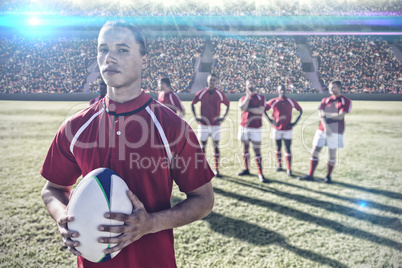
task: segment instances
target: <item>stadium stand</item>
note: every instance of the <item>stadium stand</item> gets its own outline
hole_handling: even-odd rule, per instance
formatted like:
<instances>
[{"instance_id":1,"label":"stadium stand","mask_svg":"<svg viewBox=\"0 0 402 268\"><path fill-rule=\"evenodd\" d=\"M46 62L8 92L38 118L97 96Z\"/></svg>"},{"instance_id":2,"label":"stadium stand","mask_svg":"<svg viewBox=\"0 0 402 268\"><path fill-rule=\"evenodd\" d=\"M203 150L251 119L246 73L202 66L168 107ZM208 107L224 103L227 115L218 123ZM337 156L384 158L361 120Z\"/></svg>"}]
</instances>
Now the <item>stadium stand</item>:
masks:
<instances>
[{"instance_id":1,"label":"stadium stand","mask_svg":"<svg viewBox=\"0 0 402 268\"><path fill-rule=\"evenodd\" d=\"M155 40L151 40L148 45L148 67L143 72L142 88L148 92L153 92L158 91L157 87L157 83L160 78L167 77L171 79L172 83L172 88L179 93L187 93L190 91L192 82L194 77L194 60L202 54L205 41L203 38L185 38L171 37L169 38L159 38Z\"/></svg>"},{"instance_id":2,"label":"stadium stand","mask_svg":"<svg viewBox=\"0 0 402 268\"><path fill-rule=\"evenodd\" d=\"M252 76L256 81L257 87L261 93L275 93L277 85L284 84L291 93L314 93L318 91L311 88L310 82L302 71L301 59L296 56L296 44L294 40L290 38L248 37L244 39L213 37L212 42L215 48L213 53L216 60L212 71L218 74L221 79L222 88L228 93L240 93L245 91L245 81Z\"/></svg>"},{"instance_id":3,"label":"stadium stand","mask_svg":"<svg viewBox=\"0 0 402 268\"><path fill-rule=\"evenodd\" d=\"M86 78L88 64L96 58L96 40L92 39L71 39L61 38L54 40L27 40L22 37L15 37L14 39L6 41L8 45L5 54L13 50L6 63L0 65L0 93L39 93L43 92L54 93L66 93L82 91Z\"/></svg>"},{"instance_id":4,"label":"stadium stand","mask_svg":"<svg viewBox=\"0 0 402 268\"><path fill-rule=\"evenodd\" d=\"M399 0L386 0L378 1L368 0L350 1L328 0L299 0L295 1L285 0L263 1L234 1L230 0L211 2L213 1L201 1L193 0L164 3L164 1L155 1L139 0L134 3L118 1L113 2L85 1L41 0L42 1L28 0L5 0L0 2L0 9L5 13L12 14L27 10L46 10L51 13L56 13L60 15L110 16L165 16L169 15L188 16L205 16L209 15L216 16L228 15L241 16L331 16L364 16L373 14L373 12L386 12L390 15L397 15L402 11L402 7ZM103 8L99 8L103 4Z\"/></svg>"},{"instance_id":5,"label":"stadium stand","mask_svg":"<svg viewBox=\"0 0 402 268\"><path fill-rule=\"evenodd\" d=\"M313 52L313 56L318 58L320 72L323 88L327 91L328 83L334 79L340 79L345 84L345 93L402 93L402 88L401 63L393 53L388 43L379 37L336 36L310 36L308 39L309 46Z\"/></svg>"}]
</instances>

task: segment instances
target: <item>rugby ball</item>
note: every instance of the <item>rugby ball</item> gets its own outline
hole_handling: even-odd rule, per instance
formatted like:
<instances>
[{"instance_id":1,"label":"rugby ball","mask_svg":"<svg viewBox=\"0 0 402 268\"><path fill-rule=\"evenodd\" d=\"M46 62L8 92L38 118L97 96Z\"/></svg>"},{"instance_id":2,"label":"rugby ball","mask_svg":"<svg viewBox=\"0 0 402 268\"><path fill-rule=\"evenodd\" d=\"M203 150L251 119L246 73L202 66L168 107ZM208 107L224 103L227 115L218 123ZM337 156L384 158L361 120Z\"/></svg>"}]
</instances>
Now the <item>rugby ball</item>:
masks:
<instances>
[{"instance_id":1,"label":"rugby ball","mask_svg":"<svg viewBox=\"0 0 402 268\"><path fill-rule=\"evenodd\" d=\"M106 168L98 168L86 175L77 186L74 191L67 207L67 214L74 216L74 220L68 223L68 229L79 232L78 238L72 238L72 240L80 242L80 246L76 248L82 255L86 259L92 262L99 263L105 262L116 256L120 252L115 252L111 254L105 254L103 251L108 248L112 247L116 244L106 244L97 242L100 237L109 237L118 236L119 234L108 232L103 232L98 230L100 225L123 225L122 221L111 220L104 217L105 212L115 212L131 214L133 207L131 201L127 195L128 187L122 178L117 175L114 171Z\"/></svg>"}]
</instances>

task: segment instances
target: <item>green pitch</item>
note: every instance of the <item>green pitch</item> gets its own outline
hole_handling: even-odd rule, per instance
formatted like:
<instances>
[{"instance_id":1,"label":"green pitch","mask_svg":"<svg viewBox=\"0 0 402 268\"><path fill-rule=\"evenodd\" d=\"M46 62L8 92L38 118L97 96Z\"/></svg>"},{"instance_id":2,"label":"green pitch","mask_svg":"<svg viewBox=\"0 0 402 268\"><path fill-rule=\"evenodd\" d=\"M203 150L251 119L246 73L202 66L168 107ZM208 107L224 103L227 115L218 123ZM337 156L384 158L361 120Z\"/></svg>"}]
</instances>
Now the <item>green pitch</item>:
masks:
<instances>
[{"instance_id":1,"label":"green pitch","mask_svg":"<svg viewBox=\"0 0 402 268\"><path fill-rule=\"evenodd\" d=\"M345 148L339 151L338 160L332 176L334 183L330 185L319 182L306 182L287 177L285 173L275 173L276 164L273 144L269 137L269 127L264 120L263 145L262 151L264 174L272 183L262 185L258 180L253 150L251 153L251 171L254 175L243 177L235 176L243 167L241 145L237 140L237 133L239 114L236 103L232 102L229 118L222 124L221 157L221 172L225 178L213 180L215 195L215 206L212 213L205 219L175 230L175 244L178 267L400 267L402 263L402 108L401 102L360 102L354 101L351 114L346 116ZM45 210L39 194L45 182L38 173L55 133L62 122L76 111L86 107L87 103L59 102L4 102L0 103L0 170L1 174L0 193L0 267L75 267L75 259L63 246L55 224ZM308 172L312 139L318 123L317 102L301 102L305 113L293 133L293 171L297 176ZM323 150L315 176L323 178L326 173L327 150ZM176 203L186 197L175 187L171 203ZM196 125L190 117L190 103L185 102L186 118L196 131ZM213 166L212 147L209 140L207 156Z\"/></svg>"}]
</instances>

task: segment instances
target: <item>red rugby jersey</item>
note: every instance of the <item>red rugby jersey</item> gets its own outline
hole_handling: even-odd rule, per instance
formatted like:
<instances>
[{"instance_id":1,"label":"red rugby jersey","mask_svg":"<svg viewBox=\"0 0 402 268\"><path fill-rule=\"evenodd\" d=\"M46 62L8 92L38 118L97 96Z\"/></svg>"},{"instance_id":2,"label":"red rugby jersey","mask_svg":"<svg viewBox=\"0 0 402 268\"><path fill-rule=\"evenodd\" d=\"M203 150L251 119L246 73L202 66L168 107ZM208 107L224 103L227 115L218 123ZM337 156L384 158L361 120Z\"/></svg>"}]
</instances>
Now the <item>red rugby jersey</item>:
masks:
<instances>
[{"instance_id":1,"label":"red rugby jersey","mask_svg":"<svg viewBox=\"0 0 402 268\"><path fill-rule=\"evenodd\" d=\"M279 97L269 100L266 107L266 111L270 110L272 107L273 111L273 119L276 123L276 126L271 126L274 128L278 130L289 130L291 129L290 125L292 118L292 110L293 108L297 110L298 111L302 111L302 109L298 102L292 99L286 97L282 98L280 97Z\"/></svg>"},{"instance_id":2,"label":"red rugby jersey","mask_svg":"<svg viewBox=\"0 0 402 268\"><path fill-rule=\"evenodd\" d=\"M170 199L174 180L182 192L190 192L210 181L214 175L207 162L195 134L189 125L169 109L155 101L143 92L139 97L121 104L110 100L107 96L101 101L75 115L62 124L51 145L41 171L42 176L53 183L66 186L74 184L80 175L84 176L91 171L100 167L105 167L114 171L124 179L130 189L144 204L147 211L151 213L170 208ZM92 263L78 256L78 267L175 267L173 230L169 229L153 234L148 234L125 248L114 258L104 263Z\"/></svg>"},{"instance_id":3,"label":"red rugby jersey","mask_svg":"<svg viewBox=\"0 0 402 268\"><path fill-rule=\"evenodd\" d=\"M177 94L172 91L167 92L163 91L160 91L158 95L158 101L163 104L167 106L173 110L175 112L179 111L183 112L184 110L184 108L181 101L177 95Z\"/></svg>"},{"instance_id":4,"label":"red rugby jersey","mask_svg":"<svg viewBox=\"0 0 402 268\"><path fill-rule=\"evenodd\" d=\"M244 127L251 128L261 128L262 126L262 115L254 114L247 111L243 111L241 116L241 120L240 125ZM250 96L250 99L248 107L249 108L255 108L262 107L260 106L266 107L266 100L265 96L255 93ZM242 101L248 96L244 96L239 100Z\"/></svg>"},{"instance_id":5,"label":"red rugby jersey","mask_svg":"<svg viewBox=\"0 0 402 268\"><path fill-rule=\"evenodd\" d=\"M350 99L347 98L342 95L338 96L339 97L332 96L322 99L319 109L329 113L339 113L341 112L350 113L352 107L352 103ZM345 129L345 119L339 120L327 119L327 124L330 129L333 133L343 134ZM318 130L324 131L324 127L321 121L320 122Z\"/></svg>"},{"instance_id":6,"label":"red rugby jersey","mask_svg":"<svg viewBox=\"0 0 402 268\"><path fill-rule=\"evenodd\" d=\"M231 105L224 93L216 89L210 90L207 88L198 92L193 99L192 104L195 104L200 101L201 103L201 112L202 122L199 124L208 125L219 125L221 124L215 121L220 117L220 110L221 102L227 106Z\"/></svg>"}]
</instances>

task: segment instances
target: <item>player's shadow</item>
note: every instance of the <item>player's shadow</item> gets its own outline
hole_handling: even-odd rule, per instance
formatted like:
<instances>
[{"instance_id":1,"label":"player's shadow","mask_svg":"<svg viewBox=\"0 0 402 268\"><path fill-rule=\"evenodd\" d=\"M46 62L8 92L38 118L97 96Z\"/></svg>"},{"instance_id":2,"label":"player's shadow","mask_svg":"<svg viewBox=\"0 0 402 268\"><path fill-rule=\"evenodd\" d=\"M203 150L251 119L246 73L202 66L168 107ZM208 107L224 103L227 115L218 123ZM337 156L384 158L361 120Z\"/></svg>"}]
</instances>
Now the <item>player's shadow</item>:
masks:
<instances>
[{"instance_id":1,"label":"player's shadow","mask_svg":"<svg viewBox=\"0 0 402 268\"><path fill-rule=\"evenodd\" d=\"M280 234L254 224L249 223L243 220L234 219L212 211L204 220L208 222L212 230L228 237L231 237L248 242L257 246L265 246L273 244L281 247L300 256L301 257L318 263L322 265L327 265L333 267L348 267L336 260L323 256L312 251L299 248L288 243L285 237Z\"/></svg>"},{"instance_id":2,"label":"player's shadow","mask_svg":"<svg viewBox=\"0 0 402 268\"><path fill-rule=\"evenodd\" d=\"M343 182L335 181L333 183L334 185L338 185L344 187L350 188L356 190L362 191L370 193L384 196L389 198L398 199L402 200L402 194L390 191L373 188L370 188L352 184L347 183Z\"/></svg>"},{"instance_id":3,"label":"player's shadow","mask_svg":"<svg viewBox=\"0 0 402 268\"><path fill-rule=\"evenodd\" d=\"M280 246L287 250L296 254L303 258L325 265L333 267L347 267L347 266L337 261L308 250L302 249L289 244L286 240L286 238L280 234L254 224L249 223L245 221L231 218L215 212L211 212L204 220L210 224L210 228L214 231L226 236L231 237L248 242L257 246L265 246L273 244ZM173 195L171 202L173 206L183 200Z\"/></svg>"},{"instance_id":4,"label":"player's shadow","mask_svg":"<svg viewBox=\"0 0 402 268\"><path fill-rule=\"evenodd\" d=\"M312 206L321 208L331 212L342 214L356 219L370 222L370 223L394 230L402 231L402 224L398 218L394 218L375 215L367 213L362 211L338 204L316 199L302 195L296 194L292 194L278 190L278 189L256 186L254 183L238 180L231 178L226 179L242 186L253 188L265 192L289 199L293 200ZM274 181L270 180L273 182L278 182Z\"/></svg>"},{"instance_id":5,"label":"player's shadow","mask_svg":"<svg viewBox=\"0 0 402 268\"><path fill-rule=\"evenodd\" d=\"M402 251L402 243L386 238L378 236L356 228L346 226L335 221L315 216L305 212L298 210L279 204L255 198L248 197L234 193L225 191L219 188L214 187L214 191L215 193L226 197L235 199L244 202L265 207L280 214L292 217L296 219L321 226L327 228L332 229L337 232L341 233L382 245L394 248L399 251ZM275 192L274 188L271 192Z\"/></svg>"},{"instance_id":6,"label":"player's shadow","mask_svg":"<svg viewBox=\"0 0 402 268\"><path fill-rule=\"evenodd\" d=\"M278 184L285 185L291 187L314 193L323 195L332 198L344 201L350 202L350 203L359 205L364 204L365 207L373 208L376 209L393 213L398 214L402 214L402 209L400 208L395 207L378 203L373 201L369 201L355 198L342 196L326 192L319 191L311 189L298 185L290 183L283 181L274 180L271 182L274 182Z\"/></svg>"},{"instance_id":7,"label":"player's shadow","mask_svg":"<svg viewBox=\"0 0 402 268\"><path fill-rule=\"evenodd\" d=\"M331 182L331 184L353 189L366 192L384 196L390 198L397 199L401 199L402 201L402 194L400 193L384 190L382 190L374 188L369 188L357 185L347 183L334 180L334 181ZM303 176L307 174L305 173L304 173L292 171L293 175L291 176L294 178L298 178ZM320 182L320 183L325 181L325 179L321 177L314 176L312 183L313 182Z\"/></svg>"}]
</instances>

